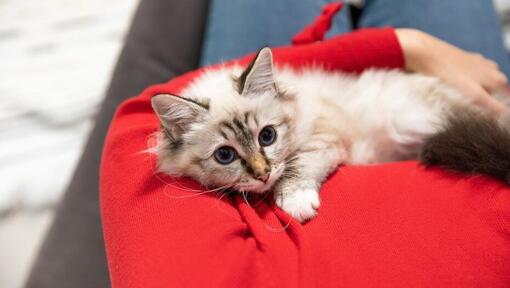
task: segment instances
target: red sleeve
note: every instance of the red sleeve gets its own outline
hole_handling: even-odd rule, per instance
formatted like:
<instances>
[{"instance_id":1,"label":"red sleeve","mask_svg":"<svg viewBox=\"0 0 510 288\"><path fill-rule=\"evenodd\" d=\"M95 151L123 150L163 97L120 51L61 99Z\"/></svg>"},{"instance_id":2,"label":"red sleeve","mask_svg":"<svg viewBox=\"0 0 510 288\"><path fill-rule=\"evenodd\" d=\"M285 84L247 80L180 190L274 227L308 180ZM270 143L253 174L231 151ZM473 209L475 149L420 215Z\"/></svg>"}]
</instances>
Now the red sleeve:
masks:
<instances>
[{"instance_id":1,"label":"red sleeve","mask_svg":"<svg viewBox=\"0 0 510 288\"><path fill-rule=\"evenodd\" d=\"M267 201L258 201L250 206L238 195L229 196L205 191L191 180L177 179L155 173L155 157L142 151L147 150L149 136L158 129L158 121L150 106L150 97L157 93L171 92L176 94L200 72L194 71L163 84L148 88L142 94L123 103L115 115L105 142L101 166L100 183L102 220L112 287L311 287L350 286L357 287L406 284L410 286L437 287L437 280L450 281L451 286L468 287L455 279L473 279L472 275L485 274L478 286L503 287L498 276L510 274L510 240L504 236L510 229L501 217L510 215L510 201L500 184L483 179L485 187L493 193L491 198L477 197L466 200L459 191L441 191L446 188L464 189L473 183L467 181L458 184L458 175L437 182L440 172L424 170L412 162L389 167L343 168L343 172L332 175L322 190L322 206L318 217L305 225L298 224ZM327 68L356 72L368 67L403 67L402 52L392 29L374 29L357 32L318 43L293 47L276 48L274 52L276 64L287 64L297 68L305 65L320 64ZM426 271L437 271L438 267L450 269L438 276ZM485 265L471 266L465 264L473 258ZM477 233L473 239L464 237L466 233ZM425 189L429 183L433 183L432 192ZM476 203L477 209L465 210ZM489 246L483 241L491 237ZM501 230L495 233L494 224Z\"/></svg>"},{"instance_id":2,"label":"red sleeve","mask_svg":"<svg viewBox=\"0 0 510 288\"><path fill-rule=\"evenodd\" d=\"M305 45L301 45L290 48L285 47L274 49L275 62L281 64L287 64L296 67L301 67L312 64L318 64L325 68L335 70L342 70L348 72L360 72L365 69L370 67L383 68L403 68L404 64L403 53L393 29L388 28L384 29L369 29L359 30L344 36L338 36L329 40Z\"/></svg>"}]
</instances>

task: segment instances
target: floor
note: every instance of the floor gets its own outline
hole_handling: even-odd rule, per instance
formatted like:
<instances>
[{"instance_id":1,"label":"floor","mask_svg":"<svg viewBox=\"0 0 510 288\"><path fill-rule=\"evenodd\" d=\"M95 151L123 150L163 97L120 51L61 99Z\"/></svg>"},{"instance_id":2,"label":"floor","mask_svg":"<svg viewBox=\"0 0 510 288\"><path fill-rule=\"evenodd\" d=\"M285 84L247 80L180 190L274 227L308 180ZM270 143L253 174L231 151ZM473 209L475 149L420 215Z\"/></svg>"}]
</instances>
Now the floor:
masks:
<instances>
[{"instance_id":1,"label":"floor","mask_svg":"<svg viewBox=\"0 0 510 288\"><path fill-rule=\"evenodd\" d=\"M0 0L0 180L0 269L0 287L21 287L53 215L53 208L66 187L92 123L91 120L101 100L131 17L138 0L22 0ZM495 0L505 21L510 23L510 0ZM510 48L510 24L506 28L506 45Z\"/></svg>"}]
</instances>

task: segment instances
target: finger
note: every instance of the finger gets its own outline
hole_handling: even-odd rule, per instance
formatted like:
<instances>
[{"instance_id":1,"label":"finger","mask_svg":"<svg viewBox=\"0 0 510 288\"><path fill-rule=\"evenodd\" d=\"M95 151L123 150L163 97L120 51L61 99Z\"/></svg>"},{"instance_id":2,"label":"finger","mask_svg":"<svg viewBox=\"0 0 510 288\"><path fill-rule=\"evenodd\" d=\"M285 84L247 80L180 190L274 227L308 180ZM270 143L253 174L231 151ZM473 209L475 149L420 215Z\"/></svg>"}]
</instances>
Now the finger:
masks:
<instances>
[{"instance_id":1,"label":"finger","mask_svg":"<svg viewBox=\"0 0 510 288\"><path fill-rule=\"evenodd\" d=\"M495 78L496 86L500 88L498 89L507 88L508 84L508 79L506 75L500 71L498 70L495 76L494 76Z\"/></svg>"},{"instance_id":2,"label":"finger","mask_svg":"<svg viewBox=\"0 0 510 288\"><path fill-rule=\"evenodd\" d=\"M487 61L489 66L498 70L499 70L499 64L496 62L492 60L488 59Z\"/></svg>"},{"instance_id":3,"label":"finger","mask_svg":"<svg viewBox=\"0 0 510 288\"><path fill-rule=\"evenodd\" d=\"M506 76L502 72L498 71L494 71L486 74L482 82L482 87L490 93L495 93L500 91L506 88L508 84L508 80Z\"/></svg>"},{"instance_id":4,"label":"finger","mask_svg":"<svg viewBox=\"0 0 510 288\"><path fill-rule=\"evenodd\" d=\"M504 104L498 101L489 94L488 93L484 91L478 99L477 98L476 104L477 104L495 113L498 115L508 109Z\"/></svg>"},{"instance_id":5,"label":"finger","mask_svg":"<svg viewBox=\"0 0 510 288\"><path fill-rule=\"evenodd\" d=\"M486 58L480 53L472 53L472 54L474 57L475 58L479 60L485 60Z\"/></svg>"},{"instance_id":6,"label":"finger","mask_svg":"<svg viewBox=\"0 0 510 288\"><path fill-rule=\"evenodd\" d=\"M508 109L508 107L494 98L490 96L487 96L490 98L487 98L487 105L489 108L490 109L496 113L496 115L499 115Z\"/></svg>"}]
</instances>

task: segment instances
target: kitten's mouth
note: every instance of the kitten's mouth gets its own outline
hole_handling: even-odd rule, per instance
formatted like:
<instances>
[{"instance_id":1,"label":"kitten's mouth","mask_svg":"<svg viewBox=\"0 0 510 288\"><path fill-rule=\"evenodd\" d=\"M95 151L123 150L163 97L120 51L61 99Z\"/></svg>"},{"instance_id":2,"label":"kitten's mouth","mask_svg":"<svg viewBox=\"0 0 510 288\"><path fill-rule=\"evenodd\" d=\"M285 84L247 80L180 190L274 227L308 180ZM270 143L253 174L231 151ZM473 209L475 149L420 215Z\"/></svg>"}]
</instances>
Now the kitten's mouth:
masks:
<instances>
[{"instance_id":1,"label":"kitten's mouth","mask_svg":"<svg viewBox=\"0 0 510 288\"><path fill-rule=\"evenodd\" d=\"M266 181L254 180L247 183L240 183L236 184L235 189L242 192L249 192L258 194L262 194L272 189L277 180L281 177L285 165L281 164L276 167L273 170Z\"/></svg>"},{"instance_id":2,"label":"kitten's mouth","mask_svg":"<svg viewBox=\"0 0 510 288\"><path fill-rule=\"evenodd\" d=\"M255 180L248 183L242 183L235 185L235 189L241 192L248 192L257 194L261 194L266 192L270 190L272 187L274 183L274 181L268 180L268 181L264 183L264 182L257 180Z\"/></svg>"}]
</instances>

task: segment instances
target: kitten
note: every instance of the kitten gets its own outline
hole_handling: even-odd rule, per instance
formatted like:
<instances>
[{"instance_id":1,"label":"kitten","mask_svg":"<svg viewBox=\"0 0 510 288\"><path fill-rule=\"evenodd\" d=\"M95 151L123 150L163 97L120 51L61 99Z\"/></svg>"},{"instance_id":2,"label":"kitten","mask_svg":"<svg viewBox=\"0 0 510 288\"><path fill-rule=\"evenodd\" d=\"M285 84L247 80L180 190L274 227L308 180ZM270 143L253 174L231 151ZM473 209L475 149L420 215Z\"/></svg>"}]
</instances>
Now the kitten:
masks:
<instances>
[{"instance_id":1,"label":"kitten","mask_svg":"<svg viewBox=\"0 0 510 288\"><path fill-rule=\"evenodd\" d=\"M510 168L510 133L499 125L496 119L468 104L466 98L433 78L391 70L369 70L359 75L328 71L318 68L295 70L274 68L270 48L263 48L244 72L239 66L208 71L183 90L181 97L165 94L152 97L152 105L162 124L155 150L158 156L159 171L175 176L189 176L207 186L230 187L238 191L260 193L272 191L277 205L301 222L305 221L315 216L319 207L319 190L322 182L339 164L368 164L419 158L426 164L436 164L455 170L486 173L508 181Z\"/></svg>"}]
</instances>

